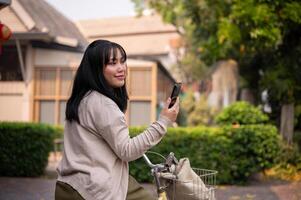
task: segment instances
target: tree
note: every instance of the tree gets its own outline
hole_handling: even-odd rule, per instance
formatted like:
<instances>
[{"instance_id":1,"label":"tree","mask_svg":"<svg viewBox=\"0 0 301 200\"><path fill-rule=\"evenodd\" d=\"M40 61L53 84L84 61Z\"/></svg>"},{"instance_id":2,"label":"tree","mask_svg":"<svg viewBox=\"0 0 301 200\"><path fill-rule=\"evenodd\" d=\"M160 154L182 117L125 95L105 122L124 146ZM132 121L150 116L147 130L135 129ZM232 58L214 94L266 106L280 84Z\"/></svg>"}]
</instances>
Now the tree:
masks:
<instances>
[{"instance_id":1,"label":"tree","mask_svg":"<svg viewBox=\"0 0 301 200\"><path fill-rule=\"evenodd\" d=\"M185 125L192 126L208 125L212 125L214 122L214 117L217 113L219 111L213 108L208 105L207 97L205 95L201 95L197 97L191 89L189 89L185 92L185 96L182 98L181 105L182 109L181 112L184 112L186 116L186 121Z\"/></svg>"},{"instance_id":2,"label":"tree","mask_svg":"<svg viewBox=\"0 0 301 200\"><path fill-rule=\"evenodd\" d=\"M290 119L293 119L294 113L294 105L299 103L301 94L300 84L301 66L300 60L301 46L300 38L301 32L301 4L300 0L187 0L183 1L177 0L135 0L137 8L145 6L146 4L157 11L165 21L174 24L183 35L187 51L193 54L208 66L212 65L216 60L232 58L238 61L240 68L240 74L244 81L244 87L252 88L259 103L261 91L267 90L269 97L269 101L274 105L278 105L282 106L282 115L287 117L282 117L281 128L281 132L290 144L292 136L292 123Z\"/></svg>"}]
</instances>

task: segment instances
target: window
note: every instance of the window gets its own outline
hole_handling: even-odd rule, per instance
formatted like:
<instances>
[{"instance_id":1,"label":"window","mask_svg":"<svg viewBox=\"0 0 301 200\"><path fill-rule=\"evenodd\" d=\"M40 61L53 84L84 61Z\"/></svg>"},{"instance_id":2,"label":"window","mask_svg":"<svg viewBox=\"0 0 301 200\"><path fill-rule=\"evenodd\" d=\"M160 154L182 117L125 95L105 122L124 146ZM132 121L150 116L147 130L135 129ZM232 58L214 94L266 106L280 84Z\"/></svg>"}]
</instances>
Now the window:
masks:
<instances>
[{"instance_id":1,"label":"window","mask_svg":"<svg viewBox=\"0 0 301 200\"><path fill-rule=\"evenodd\" d=\"M138 69L140 68L135 68L130 70L130 94L133 96L151 96L152 76L151 78L152 74L151 68L144 68Z\"/></svg>"},{"instance_id":2,"label":"window","mask_svg":"<svg viewBox=\"0 0 301 200\"><path fill-rule=\"evenodd\" d=\"M55 110L55 101L40 101L40 109L39 118L39 122L44 123L55 124L55 116L53 111Z\"/></svg>"},{"instance_id":3,"label":"window","mask_svg":"<svg viewBox=\"0 0 301 200\"><path fill-rule=\"evenodd\" d=\"M64 125L65 118L65 114L66 102L71 92L72 87L72 83L75 72L75 70L70 68L38 68L35 70L34 99L34 120L38 122L46 123L51 124L57 124Z\"/></svg>"},{"instance_id":4,"label":"window","mask_svg":"<svg viewBox=\"0 0 301 200\"><path fill-rule=\"evenodd\" d=\"M19 62L17 48L14 46L3 46L2 48L2 52L0 55L0 81L21 81L23 80L22 76L21 67ZM24 59L25 56L25 48L23 47L21 47L22 55Z\"/></svg>"},{"instance_id":5,"label":"window","mask_svg":"<svg viewBox=\"0 0 301 200\"><path fill-rule=\"evenodd\" d=\"M48 68L42 67L35 69L34 100L34 121L39 122L64 125L65 119L65 115L66 103L71 93L72 84L76 69L54 67ZM130 98L128 110L126 116L130 126L134 126L149 125L156 117L156 94L153 87L156 87L155 81L156 77L152 67L130 67L129 70L128 82Z\"/></svg>"},{"instance_id":6,"label":"window","mask_svg":"<svg viewBox=\"0 0 301 200\"><path fill-rule=\"evenodd\" d=\"M153 77L155 73L153 67L148 67L139 66L135 67L129 67L129 92L130 98L129 104L128 115L127 115L130 126L134 126L149 125L153 121L155 116L153 116L154 112L155 98L155 94L153 94L153 90L155 86L154 82L156 77Z\"/></svg>"}]
</instances>

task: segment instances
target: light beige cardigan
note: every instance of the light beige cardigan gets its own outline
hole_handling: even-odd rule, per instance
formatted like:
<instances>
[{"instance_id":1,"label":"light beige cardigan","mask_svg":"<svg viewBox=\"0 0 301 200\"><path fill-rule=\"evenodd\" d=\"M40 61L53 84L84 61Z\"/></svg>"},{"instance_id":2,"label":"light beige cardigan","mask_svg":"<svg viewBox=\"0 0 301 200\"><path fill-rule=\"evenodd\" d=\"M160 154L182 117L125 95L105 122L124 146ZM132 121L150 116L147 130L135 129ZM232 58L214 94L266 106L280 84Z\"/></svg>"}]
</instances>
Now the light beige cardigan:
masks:
<instances>
[{"instance_id":1,"label":"light beige cardigan","mask_svg":"<svg viewBox=\"0 0 301 200\"><path fill-rule=\"evenodd\" d=\"M79 114L80 124L73 122L66 122L64 136L64 146L63 157L57 169L58 175L58 180L66 183L70 185L75 189L87 200L125 200L128 186L128 177L129 175L128 162L138 158L149 149L159 142L166 132L167 126L171 124L170 120L162 116L155 122L148 127L144 132L133 138L129 138L129 130L125 120L124 113L120 111L116 103L109 98L95 91L93 91L82 100L79 107Z\"/></svg>"}]
</instances>

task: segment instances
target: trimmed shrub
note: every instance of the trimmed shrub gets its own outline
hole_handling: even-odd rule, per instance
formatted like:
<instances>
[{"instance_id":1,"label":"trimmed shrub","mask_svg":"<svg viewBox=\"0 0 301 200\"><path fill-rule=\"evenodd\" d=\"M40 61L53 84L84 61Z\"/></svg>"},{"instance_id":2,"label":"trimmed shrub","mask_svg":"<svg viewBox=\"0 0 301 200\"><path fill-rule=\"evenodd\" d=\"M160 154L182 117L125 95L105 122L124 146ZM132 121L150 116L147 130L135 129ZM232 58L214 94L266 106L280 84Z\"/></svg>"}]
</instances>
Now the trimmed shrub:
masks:
<instances>
[{"instance_id":1,"label":"trimmed shrub","mask_svg":"<svg viewBox=\"0 0 301 200\"><path fill-rule=\"evenodd\" d=\"M260 109L252 105L247 102L242 101L240 102L236 102L232 104L224 109L219 113L215 119L216 123L218 124L227 125L237 123L241 125L259 124L266 123L269 119L267 115L263 113Z\"/></svg>"},{"instance_id":2,"label":"trimmed shrub","mask_svg":"<svg viewBox=\"0 0 301 200\"><path fill-rule=\"evenodd\" d=\"M223 128L225 132L228 136L231 141L231 148L229 149L231 157L231 172L232 180L226 183L245 183L250 175L256 172L272 167L277 162L279 154L281 150L281 140L277 131L276 127L271 125L243 125L238 128L233 128L229 126Z\"/></svg>"},{"instance_id":3,"label":"trimmed shrub","mask_svg":"<svg viewBox=\"0 0 301 200\"><path fill-rule=\"evenodd\" d=\"M151 150L166 156L171 152L174 152L177 158L189 157L192 166L198 168L213 169L219 171L218 178L218 183L233 184L242 183L246 182L249 176L253 173L269 167L275 163L280 147L280 139L274 126L266 125L246 125L235 128L228 126L217 128L202 127L184 128L169 128L167 134L158 145ZM130 163L130 172L134 177L143 182L152 180L150 173L150 169L146 164L142 158L138 160ZM130 130L132 137L144 130L143 128L131 128ZM148 155L153 163L159 163L164 161L156 156Z\"/></svg>"},{"instance_id":4,"label":"trimmed shrub","mask_svg":"<svg viewBox=\"0 0 301 200\"><path fill-rule=\"evenodd\" d=\"M30 123L6 122L1 122L0 125L0 164L0 176L37 176L42 175L46 166L47 166L49 153L53 146L53 136L56 131L54 127L47 125Z\"/></svg>"},{"instance_id":5,"label":"trimmed shrub","mask_svg":"<svg viewBox=\"0 0 301 200\"><path fill-rule=\"evenodd\" d=\"M62 151L63 149L63 144L60 144L56 146L56 150L55 147L55 140L59 140L63 141L64 132L64 128L63 127L58 125L59 126L53 126L54 130L53 137L54 142L53 140L53 145L51 151Z\"/></svg>"},{"instance_id":6,"label":"trimmed shrub","mask_svg":"<svg viewBox=\"0 0 301 200\"><path fill-rule=\"evenodd\" d=\"M64 131L64 128L61 126L53 126L54 131L53 136L54 139L63 139L64 133L63 135Z\"/></svg>"}]
</instances>

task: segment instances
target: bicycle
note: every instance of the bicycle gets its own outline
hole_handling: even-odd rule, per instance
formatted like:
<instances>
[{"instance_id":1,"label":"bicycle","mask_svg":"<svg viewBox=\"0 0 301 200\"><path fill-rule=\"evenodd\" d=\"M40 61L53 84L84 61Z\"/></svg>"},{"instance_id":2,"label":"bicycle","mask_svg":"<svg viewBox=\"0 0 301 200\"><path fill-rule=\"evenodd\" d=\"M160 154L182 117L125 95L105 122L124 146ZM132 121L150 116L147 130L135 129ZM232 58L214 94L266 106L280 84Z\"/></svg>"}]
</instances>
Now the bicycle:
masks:
<instances>
[{"instance_id":1,"label":"bicycle","mask_svg":"<svg viewBox=\"0 0 301 200\"><path fill-rule=\"evenodd\" d=\"M149 151L146 153L152 153L157 155L163 158L165 162L157 164L153 164L145 154L143 156L144 160L151 169L151 173L154 178L155 183L157 191L158 200L215 200L216 176L218 172L216 170L212 170L196 168L190 168L189 160L184 158L178 161L173 152L170 153L166 158L160 154L153 152Z\"/></svg>"}]
</instances>

